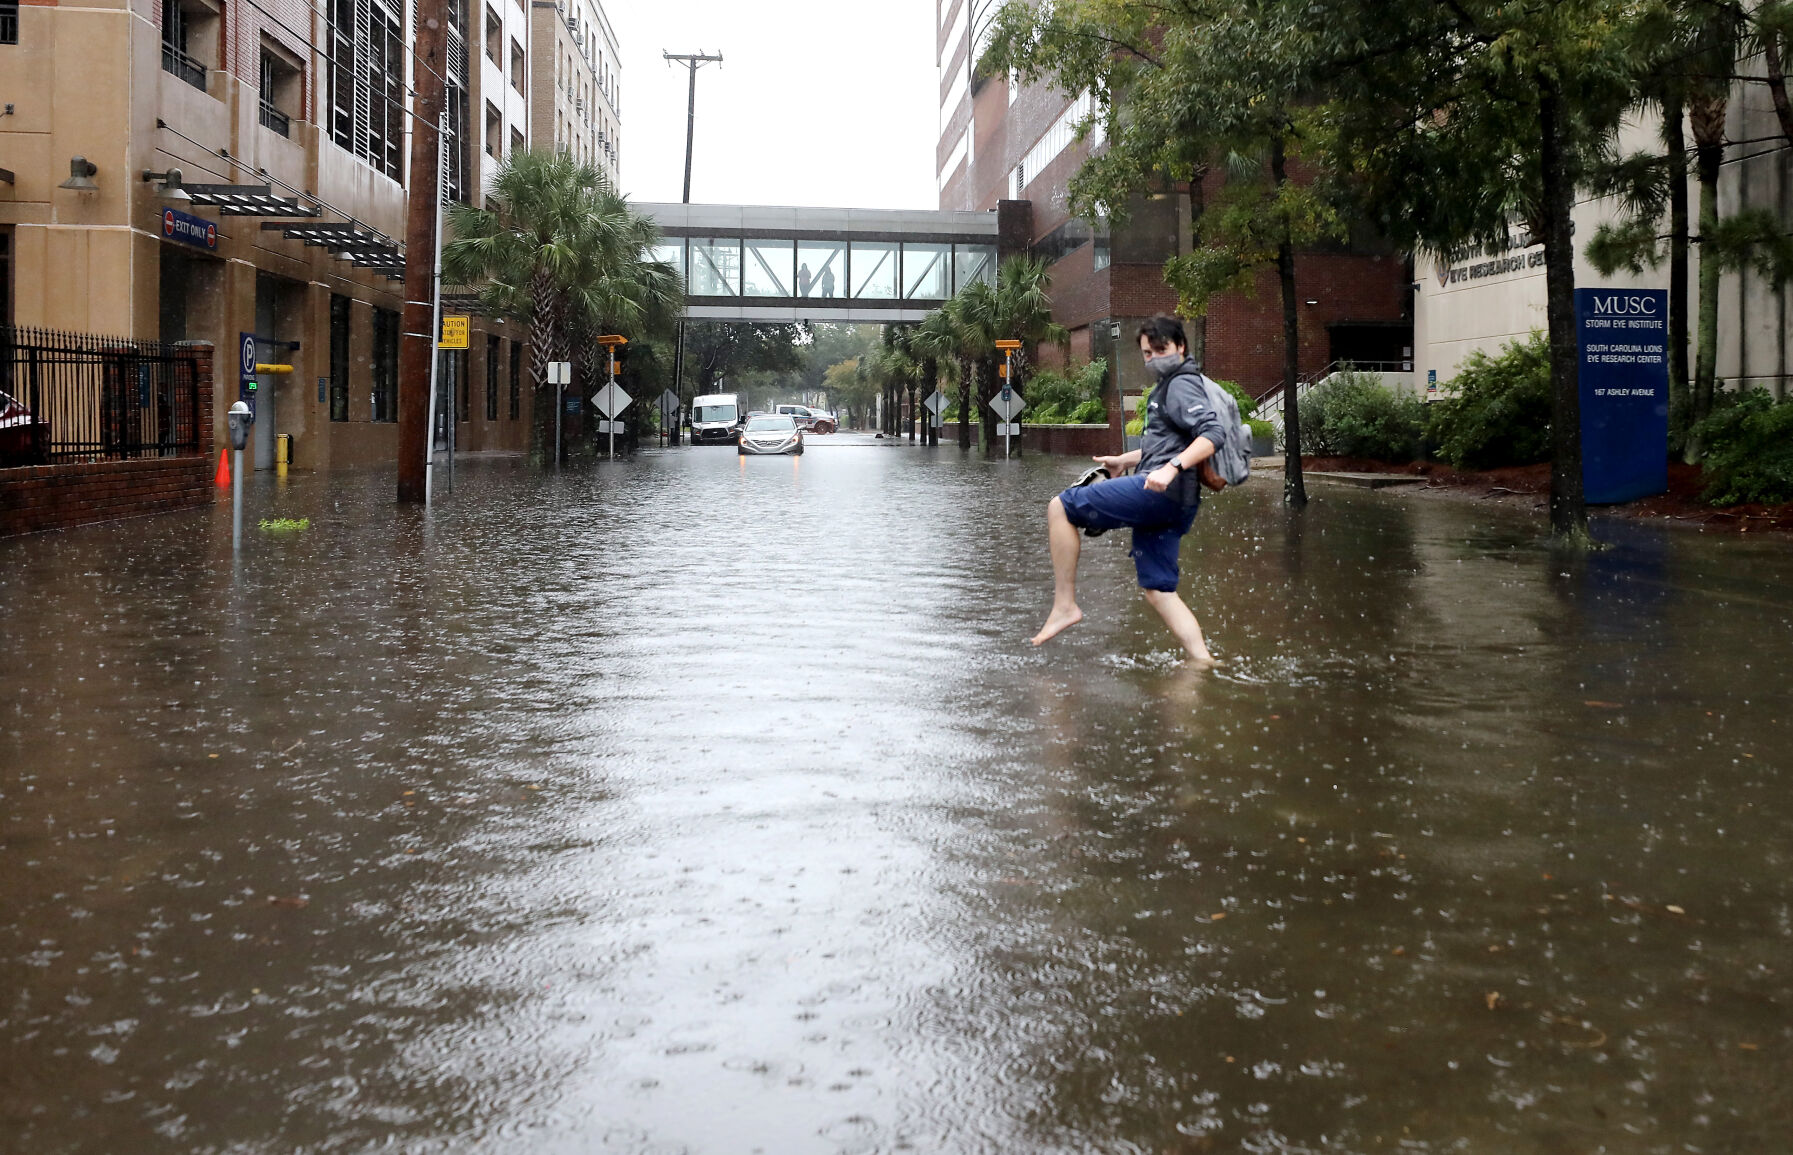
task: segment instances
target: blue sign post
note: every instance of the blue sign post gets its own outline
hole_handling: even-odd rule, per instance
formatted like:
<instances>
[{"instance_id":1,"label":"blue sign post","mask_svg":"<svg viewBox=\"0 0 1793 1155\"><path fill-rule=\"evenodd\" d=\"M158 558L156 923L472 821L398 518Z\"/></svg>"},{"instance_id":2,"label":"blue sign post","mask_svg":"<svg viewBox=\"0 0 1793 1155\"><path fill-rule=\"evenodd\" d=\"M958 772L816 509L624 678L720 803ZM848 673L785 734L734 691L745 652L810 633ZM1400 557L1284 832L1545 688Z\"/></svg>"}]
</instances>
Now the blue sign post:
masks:
<instances>
[{"instance_id":1,"label":"blue sign post","mask_svg":"<svg viewBox=\"0 0 1793 1155\"><path fill-rule=\"evenodd\" d=\"M1579 373L1584 492L1588 504L1614 504L1662 493L1667 490L1668 370L1667 329L1668 293L1663 290L1611 289L1576 289L1576 301L1581 359Z\"/></svg>"}]
</instances>

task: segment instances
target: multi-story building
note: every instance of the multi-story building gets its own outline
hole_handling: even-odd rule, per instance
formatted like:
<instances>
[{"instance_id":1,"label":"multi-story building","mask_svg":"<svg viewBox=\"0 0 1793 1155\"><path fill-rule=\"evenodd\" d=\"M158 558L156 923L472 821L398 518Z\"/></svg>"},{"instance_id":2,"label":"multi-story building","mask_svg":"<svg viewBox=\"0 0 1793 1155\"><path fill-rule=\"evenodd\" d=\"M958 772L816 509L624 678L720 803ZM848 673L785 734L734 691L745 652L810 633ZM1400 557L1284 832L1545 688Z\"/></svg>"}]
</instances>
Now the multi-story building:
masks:
<instances>
[{"instance_id":1,"label":"multi-story building","mask_svg":"<svg viewBox=\"0 0 1793 1155\"><path fill-rule=\"evenodd\" d=\"M211 341L221 370L212 409L218 441L228 404L253 392L258 414L250 451L257 469L271 464L275 433L293 435L298 468L391 464L397 447L397 382L410 117L416 7L391 0L102 0L79 6L0 2L0 323L142 339ZM447 197L472 202L505 155L532 142L531 84L571 65L536 58L536 12L523 0L449 0ZM461 449L520 448L527 444L531 407L523 329L475 317L470 350L442 355L445 387L438 439L452 412ZM572 85L577 132L537 140L581 147L589 120L593 159L615 168L615 37L591 0L568 0L584 6L576 58L588 79ZM257 348L252 392L233 370L247 335Z\"/></svg>"},{"instance_id":2,"label":"multi-story building","mask_svg":"<svg viewBox=\"0 0 1793 1155\"><path fill-rule=\"evenodd\" d=\"M1023 85L1014 77L981 75L976 63L1001 0L935 0L940 107L937 171L941 209L989 210L1005 199L1031 203L1031 250L1050 259L1055 318L1070 329L1073 359L1108 358L1119 398L1143 392L1150 386L1130 342L1140 320L1159 312L1173 312L1178 298L1163 280L1163 264L1192 244L1191 200L1186 192L1138 200L1125 225L1094 227L1069 212L1068 184L1084 160L1104 144L1099 123L1082 141L1075 138L1092 107L1088 94L1067 95L1046 84ZM1406 364L1412 359L1411 280L1404 258L1371 239L1363 243L1301 253L1297 259L1297 285L1303 299L1301 366L1304 375L1318 372L1333 360ZM1281 305L1273 271L1266 271L1254 294L1229 294L1212 301L1206 318L1190 328L1208 373L1260 395L1280 385L1283 374Z\"/></svg>"},{"instance_id":3,"label":"multi-story building","mask_svg":"<svg viewBox=\"0 0 1793 1155\"><path fill-rule=\"evenodd\" d=\"M620 59L615 34L601 4L593 0L533 0L532 42L538 63L532 86L532 136L537 142L562 148L605 174L615 186L620 178Z\"/></svg>"}]
</instances>

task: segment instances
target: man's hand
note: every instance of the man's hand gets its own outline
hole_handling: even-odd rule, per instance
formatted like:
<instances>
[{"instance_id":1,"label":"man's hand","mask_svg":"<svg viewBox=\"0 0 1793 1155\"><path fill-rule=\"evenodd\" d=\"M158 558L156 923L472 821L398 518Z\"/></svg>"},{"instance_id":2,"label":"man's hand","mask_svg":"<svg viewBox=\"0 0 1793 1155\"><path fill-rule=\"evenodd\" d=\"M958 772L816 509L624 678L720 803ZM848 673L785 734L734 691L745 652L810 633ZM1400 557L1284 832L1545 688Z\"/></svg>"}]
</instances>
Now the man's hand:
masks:
<instances>
[{"instance_id":1,"label":"man's hand","mask_svg":"<svg viewBox=\"0 0 1793 1155\"><path fill-rule=\"evenodd\" d=\"M1106 469L1112 477L1118 477L1137 463L1137 458L1133 453L1114 456L1097 456L1093 458L1096 463Z\"/></svg>"},{"instance_id":2,"label":"man's hand","mask_svg":"<svg viewBox=\"0 0 1793 1155\"><path fill-rule=\"evenodd\" d=\"M1151 472L1147 477L1145 485L1148 490L1163 493L1177 479L1180 471L1168 463Z\"/></svg>"}]
</instances>

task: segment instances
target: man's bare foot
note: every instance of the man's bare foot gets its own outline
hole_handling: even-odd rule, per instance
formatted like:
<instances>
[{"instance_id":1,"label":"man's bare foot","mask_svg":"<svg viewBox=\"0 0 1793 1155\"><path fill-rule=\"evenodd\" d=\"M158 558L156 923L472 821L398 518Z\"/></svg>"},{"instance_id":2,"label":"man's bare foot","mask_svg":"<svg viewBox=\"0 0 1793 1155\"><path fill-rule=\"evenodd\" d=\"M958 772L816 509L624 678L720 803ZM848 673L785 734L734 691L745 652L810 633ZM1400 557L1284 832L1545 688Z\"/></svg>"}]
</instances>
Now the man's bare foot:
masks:
<instances>
[{"instance_id":1,"label":"man's bare foot","mask_svg":"<svg viewBox=\"0 0 1793 1155\"><path fill-rule=\"evenodd\" d=\"M1061 609L1055 606L1042 628L1031 640L1032 645L1041 646L1066 630L1079 623L1084 618L1079 607L1073 605L1067 608Z\"/></svg>"},{"instance_id":2,"label":"man's bare foot","mask_svg":"<svg viewBox=\"0 0 1793 1155\"><path fill-rule=\"evenodd\" d=\"M1210 653L1205 652L1201 654L1190 654L1186 659L1184 665L1188 668L1206 670L1216 668L1224 664L1224 660L1215 657Z\"/></svg>"}]
</instances>

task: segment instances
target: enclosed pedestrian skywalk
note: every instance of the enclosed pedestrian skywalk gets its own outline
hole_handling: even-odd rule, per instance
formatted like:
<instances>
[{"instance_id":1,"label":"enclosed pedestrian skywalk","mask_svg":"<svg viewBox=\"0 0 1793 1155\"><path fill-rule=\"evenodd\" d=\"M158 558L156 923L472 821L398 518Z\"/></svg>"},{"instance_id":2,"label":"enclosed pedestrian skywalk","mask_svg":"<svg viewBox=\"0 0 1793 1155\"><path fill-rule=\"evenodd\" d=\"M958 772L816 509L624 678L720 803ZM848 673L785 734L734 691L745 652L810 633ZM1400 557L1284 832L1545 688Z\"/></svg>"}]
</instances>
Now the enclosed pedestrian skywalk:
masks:
<instances>
[{"instance_id":1,"label":"enclosed pedestrian skywalk","mask_svg":"<svg viewBox=\"0 0 1793 1155\"><path fill-rule=\"evenodd\" d=\"M654 219L665 237L656 254L682 272L687 284L687 317L692 320L782 322L811 321L870 323L920 320L969 282L994 279L997 261L998 213L729 206L637 203L633 207Z\"/></svg>"}]
</instances>

